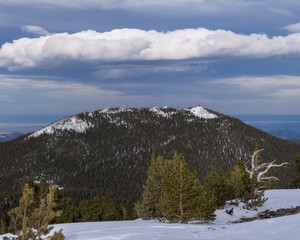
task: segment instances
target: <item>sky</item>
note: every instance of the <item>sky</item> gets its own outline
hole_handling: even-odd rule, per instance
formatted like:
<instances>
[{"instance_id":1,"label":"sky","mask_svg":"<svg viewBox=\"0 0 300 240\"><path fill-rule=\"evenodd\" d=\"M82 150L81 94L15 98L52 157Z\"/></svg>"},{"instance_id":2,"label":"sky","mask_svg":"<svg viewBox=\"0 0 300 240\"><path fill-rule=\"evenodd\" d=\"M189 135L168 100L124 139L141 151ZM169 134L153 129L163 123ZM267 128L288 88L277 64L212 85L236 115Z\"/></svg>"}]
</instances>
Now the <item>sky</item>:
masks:
<instances>
[{"instance_id":1,"label":"sky","mask_svg":"<svg viewBox=\"0 0 300 240\"><path fill-rule=\"evenodd\" d=\"M0 0L0 106L1 114L74 114L112 106L123 107L151 107L155 106L192 107L199 105L227 114L300 114L300 1L295 0L114 0Z\"/></svg>"}]
</instances>

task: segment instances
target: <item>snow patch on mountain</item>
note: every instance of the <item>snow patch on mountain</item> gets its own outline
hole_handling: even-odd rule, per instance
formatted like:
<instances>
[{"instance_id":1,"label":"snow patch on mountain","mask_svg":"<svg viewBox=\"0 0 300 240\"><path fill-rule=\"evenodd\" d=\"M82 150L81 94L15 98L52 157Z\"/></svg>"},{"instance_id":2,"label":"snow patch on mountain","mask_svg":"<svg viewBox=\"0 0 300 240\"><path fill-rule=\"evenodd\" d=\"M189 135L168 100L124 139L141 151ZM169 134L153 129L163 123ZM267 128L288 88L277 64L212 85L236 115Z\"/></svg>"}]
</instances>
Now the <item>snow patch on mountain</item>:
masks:
<instances>
[{"instance_id":1,"label":"snow patch on mountain","mask_svg":"<svg viewBox=\"0 0 300 240\"><path fill-rule=\"evenodd\" d=\"M56 122L49 125L33 133L28 137L38 137L43 134L54 134L58 130L68 130L68 131L72 130L76 132L81 133L86 132L87 128L93 127L93 124L78 118L77 116L71 116L73 117L68 117ZM189 111L193 115L200 118L209 119L218 118L215 114L208 112L203 106L199 106L192 108L186 108L177 110L167 106L161 107L163 108L158 107L154 107L148 110L151 112L153 112L160 116L168 118L175 114L179 111ZM122 125L129 125L119 117L115 118L111 114L115 114L125 112L133 112L134 109L128 108L113 107L109 107L99 111L94 111L87 113L87 116L93 117L96 112L103 113L104 117L109 118L110 122L115 124L119 126ZM193 119L189 120L193 122Z\"/></svg>"},{"instance_id":2,"label":"snow patch on mountain","mask_svg":"<svg viewBox=\"0 0 300 240\"><path fill-rule=\"evenodd\" d=\"M211 119L218 118L217 115L214 114L207 111L204 107L200 106L199 106L192 108L191 109L189 108L184 109L187 110L191 112L191 113L197 117L205 119Z\"/></svg>"},{"instance_id":3,"label":"snow patch on mountain","mask_svg":"<svg viewBox=\"0 0 300 240\"><path fill-rule=\"evenodd\" d=\"M80 119L76 116L71 116L73 117L68 117L54 123L50 124L50 125L45 127L40 130L37 131L30 135L29 137L38 137L43 134L54 134L56 130L68 130L68 131L72 130L79 133L84 133L89 128L94 126L92 124L87 122Z\"/></svg>"},{"instance_id":4,"label":"snow patch on mountain","mask_svg":"<svg viewBox=\"0 0 300 240\"><path fill-rule=\"evenodd\" d=\"M154 112L159 115L165 117L169 117L176 113L178 112L176 111L187 111L191 113L193 115L199 118L206 119L211 119L218 118L216 114L211 113L201 106L199 106L192 108L185 108L173 111L169 111L165 112L167 110L172 109L171 107L166 106L162 108L158 107L154 107L148 110ZM189 121L193 121L191 118Z\"/></svg>"},{"instance_id":5,"label":"snow patch on mountain","mask_svg":"<svg viewBox=\"0 0 300 240\"><path fill-rule=\"evenodd\" d=\"M116 107L109 107L104 109L101 111L101 113L114 114L122 112L130 112L133 110L129 108L128 109L124 108Z\"/></svg>"},{"instance_id":6,"label":"snow patch on mountain","mask_svg":"<svg viewBox=\"0 0 300 240\"><path fill-rule=\"evenodd\" d=\"M176 112L165 112L160 109L167 109L170 108L166 106L162 108L158 107L154 107L148 110L155 113L161 116L165 117L169 117L175 113Z\"/></svg>"}]
</instances>

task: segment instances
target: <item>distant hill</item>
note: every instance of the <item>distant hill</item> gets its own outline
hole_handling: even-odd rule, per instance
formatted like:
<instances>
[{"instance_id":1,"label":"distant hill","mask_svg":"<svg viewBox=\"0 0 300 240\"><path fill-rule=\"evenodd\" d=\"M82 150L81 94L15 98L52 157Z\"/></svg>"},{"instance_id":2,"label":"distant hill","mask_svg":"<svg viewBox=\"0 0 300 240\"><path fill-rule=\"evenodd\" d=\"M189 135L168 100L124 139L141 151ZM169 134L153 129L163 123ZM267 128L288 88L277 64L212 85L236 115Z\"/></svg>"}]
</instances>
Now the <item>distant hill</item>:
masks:
<instances>
[{"instance_id":1,"label":"distant hill","mask_svg":"<svg viewBox=\"0 0 300 240\"><path fill-rule=\"evenodd\" d=\"M131 208L139 197L146 179L150 159L152 151L162 155L167 158L172 158L175 151L184 154L189 168L196 171L200 180L203 181L206 174L215 166L228 171L231 165L235 164L237 158L248 161L256 145L265 149L261 154L261 160L265 162L275 160L279 163L285 161L291 162L287 168L274 169L275 173L281 180L279 184L283 187L288 187L292 178L292 171L297 154L300 150L300 145L283 140L248 125L237 119L198 106L194 108L176 109L167 107L161 108L111 108L83 113L57 121L40 130L33 133L24 135L12 141L0 143L0 191L5 192L19 191L22 183L28 178L36 179L45 178L49 181L64 188L67 195L71 197L76 201L98 194L111 198L116 202Z\"/></svg>"}]
</instances>

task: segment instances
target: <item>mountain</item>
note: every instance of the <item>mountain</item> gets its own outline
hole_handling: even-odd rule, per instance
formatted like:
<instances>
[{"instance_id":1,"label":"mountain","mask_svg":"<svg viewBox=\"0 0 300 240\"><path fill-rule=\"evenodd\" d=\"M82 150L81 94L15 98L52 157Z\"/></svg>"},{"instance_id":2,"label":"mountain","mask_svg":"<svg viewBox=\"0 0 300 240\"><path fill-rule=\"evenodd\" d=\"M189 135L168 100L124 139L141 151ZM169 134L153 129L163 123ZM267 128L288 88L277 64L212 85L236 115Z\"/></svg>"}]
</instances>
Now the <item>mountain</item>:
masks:
<instances>
[{"instance_id":1,"label":"mountain","mask_svg":"<svg viewBox=\"0 0 300 240\"><path fill-rule=\"evenodd\" d=\"M280 186L287 187L291 183L294 162L300 149L300 145L283 140L248 125L237 119L198 106L194 108L176 109L167 107L141 108L111 108L78 114L53 123L42 129L33 133L24 135L14 140L0 144L0 188L2 192L10 192L19 191L22 184L26 178L38 179L45 178L50 182L64 188L66 194L71 197L77 202L83 199L99 194L113 199L116 203L131 208L139 197L146 179L152 151L162 155L167 158L172 158L175 151L184 154L189 168L196 171L201 182L213 166L221 167L226 171L235 163L237 158L248 161L256 146L266 149L261 153L261 161L270 162L275 160L279 163L287 160L291 164L286 168L274 169L274 174L280 178Z\"/></svg>"}]
</instances>

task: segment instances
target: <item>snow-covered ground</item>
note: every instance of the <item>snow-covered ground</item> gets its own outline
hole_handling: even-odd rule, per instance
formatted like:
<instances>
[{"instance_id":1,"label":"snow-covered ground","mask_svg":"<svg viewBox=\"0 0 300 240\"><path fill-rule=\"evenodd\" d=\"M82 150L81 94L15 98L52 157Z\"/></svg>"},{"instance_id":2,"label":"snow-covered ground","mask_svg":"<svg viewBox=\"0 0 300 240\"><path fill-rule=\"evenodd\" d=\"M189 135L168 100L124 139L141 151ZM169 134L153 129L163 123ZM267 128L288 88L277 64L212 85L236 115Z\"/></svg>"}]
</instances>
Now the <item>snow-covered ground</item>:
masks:
<instances>
[{"instance_id":1,"label":"snow-covered ground","mask_svg":"<svg viewBox=\"0 0 300 240\"><path fill-rule=\"evenodd\" d=\"M224 209L216 211L217 217L215 222L211 224L178 224L160 223L153 220L149 221L138 220L130 221L102 222L84 223L62 224L55 225L55 229L58 230L62 228L67 240L159 240L180 240L184 240L199 239L203 240L214 239L231 240L236 239L241 240L245 239L274 240L279 239L300 240L300 214L242 223L234 224L230 224L230 221L238 220L242 216L252 217L256 215L258 211L249 211L238 207L234 209L233 216L226 214ZM300 206L300 190L268 190L265 195L269 199L265 204L265 206L258 209L259 212L267 209L275 210L281 208L287 208ZM233 208L231 204L227 209Z\"/></svg>"}]
</instances>

